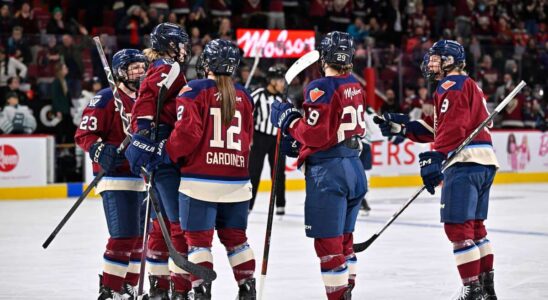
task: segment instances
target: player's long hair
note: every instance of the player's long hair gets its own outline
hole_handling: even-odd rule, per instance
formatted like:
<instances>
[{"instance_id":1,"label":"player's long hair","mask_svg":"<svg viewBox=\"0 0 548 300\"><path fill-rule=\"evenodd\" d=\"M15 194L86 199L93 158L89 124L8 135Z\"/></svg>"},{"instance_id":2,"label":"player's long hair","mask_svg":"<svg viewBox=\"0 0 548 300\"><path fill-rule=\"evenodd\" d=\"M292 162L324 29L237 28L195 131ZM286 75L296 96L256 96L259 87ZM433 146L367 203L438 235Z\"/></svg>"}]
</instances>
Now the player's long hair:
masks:
<instances>
[{"instance_id":1,"label":"player's long hair","mask_svg":"<svg viewBox=\"0 0 548 300\"><path fill-rule=\"evenodd\" d=\"M163 58L167 55L163 53L162 53L152 49L153 48L147 48L143 50L143 55L147 58L149 62L152 62L158 59Z\"/></svg>"},{"instance_id":2,"label":"player's long hair","mask_svg":"<svg viewBox=\"0 0 548 300\"><path fill-rule=\"evenodd\" d=\"M235 114L236 98L236 91L231 77L226 75L215 75L215 79L217 88L220 93L221 102L221 113L223 124L228 126L231 122Z\"/></svg>"},{"instance_id":3,"label":"player's long hair","mask_svg":"<svg viewBox=\"0 0 548 300\"><path fill-rule=\"evenodd\" d=\"M340 74L342 74L340 75L352 73L351 72L353 68L353 64L344 65L332 64L328 64L328 68L329 67L335 70Z\"/></svg>"}]
</instances>

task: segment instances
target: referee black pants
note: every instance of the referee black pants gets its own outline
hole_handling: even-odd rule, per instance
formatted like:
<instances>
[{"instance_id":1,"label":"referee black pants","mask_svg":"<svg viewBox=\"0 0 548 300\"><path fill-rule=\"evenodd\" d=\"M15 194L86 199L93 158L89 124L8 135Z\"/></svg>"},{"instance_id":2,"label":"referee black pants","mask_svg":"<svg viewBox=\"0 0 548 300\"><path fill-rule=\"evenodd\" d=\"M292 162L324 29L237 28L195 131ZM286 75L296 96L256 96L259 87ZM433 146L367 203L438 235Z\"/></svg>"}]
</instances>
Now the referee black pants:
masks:
<instances>
[{"instance_id":1,"label":"referee black pants","mask_svg":"<svg viewBox=\"0 0 548 300\"><path fill-rule=\"evenodd\" d=\"M250 204L250 210L253 208L260 181L265 156L268 154L268 159L271 171L271 178L272 178L274 167L276 140L276 136L269 135L256 131L254 131L253 142L250 152L249 165L249 170L252 186L252 196ZM285 167L283 172L279 177L280 181L277 183L276 198L276 207L285 207ZM280 162L285 166L285 155Z\"/></svg>"}]
</instances>

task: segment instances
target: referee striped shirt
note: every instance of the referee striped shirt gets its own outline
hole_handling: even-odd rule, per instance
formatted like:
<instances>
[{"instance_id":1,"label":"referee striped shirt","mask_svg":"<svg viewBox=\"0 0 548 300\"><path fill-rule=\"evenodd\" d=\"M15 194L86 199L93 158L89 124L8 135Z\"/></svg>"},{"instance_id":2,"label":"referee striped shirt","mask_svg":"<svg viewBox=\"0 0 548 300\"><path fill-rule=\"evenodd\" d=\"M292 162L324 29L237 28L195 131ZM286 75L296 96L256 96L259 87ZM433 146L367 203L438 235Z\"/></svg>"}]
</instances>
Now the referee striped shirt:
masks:
<instances>
[{"instance_id":1,"label":"referee striped shirt","mask_svg":"<svg viewBox=\"0 0 548 300\"><path fill-rule=\"evenodd\" d=\"M255 131L270 135L276 136L277 132L277 128L273 126L270 120L271 104L272 106L273 101L282 101L281 94L272 94L265 88L259 88L251 94L254 104L254 117Z\"/></svg>"}]
</instances>

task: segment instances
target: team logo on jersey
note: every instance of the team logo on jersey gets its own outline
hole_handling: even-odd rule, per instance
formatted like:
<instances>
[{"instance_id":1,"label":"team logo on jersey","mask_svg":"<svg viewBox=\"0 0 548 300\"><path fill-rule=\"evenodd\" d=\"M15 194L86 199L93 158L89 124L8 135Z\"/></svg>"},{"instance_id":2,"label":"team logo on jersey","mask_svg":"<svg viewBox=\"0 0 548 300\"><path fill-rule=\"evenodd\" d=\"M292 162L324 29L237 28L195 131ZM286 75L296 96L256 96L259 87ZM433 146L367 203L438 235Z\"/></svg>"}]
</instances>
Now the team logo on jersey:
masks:
<instances>
[{"instance_id":1,"label":"team logo on jersey","mask_svg":"<svg viewBox=\"0 0 548 300\"><path fill-rule=\"evenodd\" d=\"M101 99L101 95L95 95L90 101L88 105L90 107L95 107L99 102Z\"/></svg>"},{"instance_id":2,"label":"team logo on jersey","mask_svg":"<svg viewBox=\"0 0 548 300\"><path fill-rule=\"evenodd\" d=\"M187 85L186 85L180 90L179 95L182 95L184 93L192 90L192 88Z\"/></svg>"},{"instance_id":3,"label":"team logo on jersey","mask_svg":"<svg viewBox=\"0 0 548 300\"><path fill-rule=\"evenodd\" d=\"M445 82L441 84L441 87L446 90L447 90L456 84L456 82L448 80L448 81Z\"/></svg>"},{"instance_id":4,"label":"team logo on jersey","mask_svg":"<svg viewBox=\"0 0 548 300\"><path fill-rule=\"evenodd\" d=\"M315 88L309 92L309 96L312 102L314 102L326 93L324 91L317 88Z\"/></svg>"}]
</instances>

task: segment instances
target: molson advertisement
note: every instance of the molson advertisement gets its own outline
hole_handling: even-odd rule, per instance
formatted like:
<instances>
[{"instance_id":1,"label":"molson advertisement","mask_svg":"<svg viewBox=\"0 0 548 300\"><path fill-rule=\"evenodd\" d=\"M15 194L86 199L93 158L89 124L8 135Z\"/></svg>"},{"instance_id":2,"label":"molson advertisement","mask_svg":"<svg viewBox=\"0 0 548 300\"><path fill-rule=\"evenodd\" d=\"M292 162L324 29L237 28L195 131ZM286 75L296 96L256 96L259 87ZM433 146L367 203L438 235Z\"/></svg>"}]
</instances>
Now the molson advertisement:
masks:
<instances>
[{"instance_id":1,"label":"molson advertisement","mask_svg":"<svg viewBox=\"0 0 548 300\"><path fill-rule=\"evenodd\" d=\"M315 46L315 32L306 30L274 30L252 29L237 29L237 44L244 52L244 57L254 57L258 56L266 58L299 58L303 55L313 50Z\"/></svg>"}]
</instances>

